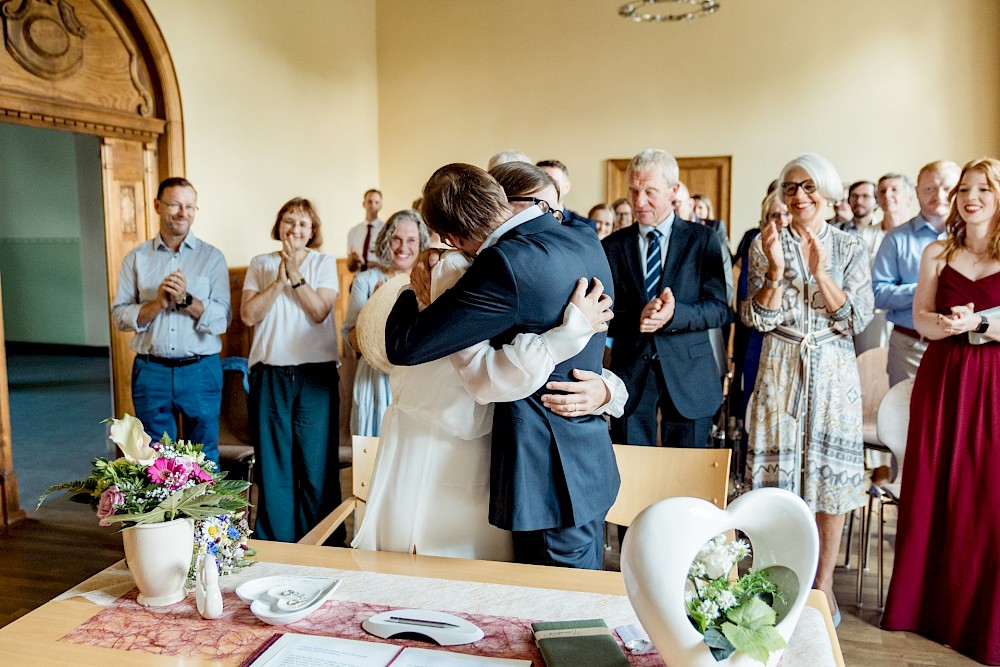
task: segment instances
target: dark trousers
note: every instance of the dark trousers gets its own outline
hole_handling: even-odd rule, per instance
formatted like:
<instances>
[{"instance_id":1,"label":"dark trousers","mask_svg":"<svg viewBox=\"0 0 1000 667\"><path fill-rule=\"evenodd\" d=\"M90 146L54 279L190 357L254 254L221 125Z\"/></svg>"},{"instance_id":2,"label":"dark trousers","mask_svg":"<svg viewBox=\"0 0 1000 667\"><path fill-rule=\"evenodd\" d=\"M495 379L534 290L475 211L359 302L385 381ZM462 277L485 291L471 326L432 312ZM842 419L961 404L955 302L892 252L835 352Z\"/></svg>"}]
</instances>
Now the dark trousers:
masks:
<instances>
[{"instance_id":1,"label":"dark trousers","mask_svg":"<svg viewBox=\"0 0 1000 667\"><path fill-rule=\"evenodd\" d=\"M603 537L604 517L603 516L580 526L555 528L532 531L513 531L514 558L516 562L532 564L599 570L603 570Z\"/></svg>"},{"instance_id":2,"label":"dark trousers","mask_svg":"<svg viewBox=\"0 0 1000 667\"><path fill-rule=\"evenodd\" d=\"M208 355L193 363L181 366L169 366L137 356L134 361L132 375L132 395L135 414L153 440L158 441L165 431L173 440L177 439L177 417L181 417L184 438L196 444L202 444L206 458L218 463L218 438L222 383L222 371L219 355Z\"/></svg>"},{"instance_id":3,"label":"dark trousers","mask_svg":"<svg viewBox=\"0 0 1000 667\"><path fill-rule=\"evenodd\" d=\"M295 543L341 502L339 459L339 382L336 363L330 362L294 366L269 366L258 362L251 368L249 405L250 433L257 457L258 500L255 531L255 538ZM326 543L342 547L347 532L341 526Z\"/></svg>"},{"instance_id":4,"label":"dark trousers","mask_svg":"<svg viewBox=\"0 0 1000 667\"><path fill-rule=\"evenodd\" d=\"M638 386L628 388L630 394L638 397L638 401L632 413L611 421L611 438L614 443L647 446L657 446L657 410L660 414L660 428L663 447L701 448L710 446L709 439L712 423L712 416L690 419L680 414L670 397L658 361L654 359L635 362L647 365Z\"/></svg>"}]
</instances>

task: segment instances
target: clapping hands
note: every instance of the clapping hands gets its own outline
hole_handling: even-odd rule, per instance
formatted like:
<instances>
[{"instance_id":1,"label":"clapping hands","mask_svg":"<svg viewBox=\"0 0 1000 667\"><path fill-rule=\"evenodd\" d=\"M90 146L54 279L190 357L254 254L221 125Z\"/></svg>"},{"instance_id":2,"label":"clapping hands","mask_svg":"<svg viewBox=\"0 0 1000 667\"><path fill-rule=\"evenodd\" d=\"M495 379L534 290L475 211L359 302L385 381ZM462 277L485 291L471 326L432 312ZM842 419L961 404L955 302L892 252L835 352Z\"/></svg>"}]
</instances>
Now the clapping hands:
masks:
<instances>
[{"instance_id":1,"label":"clapping hands","mask_svg":"<svg viewBox=\"0 0 1000 667\"><path fill-rule=\"evenodd\" d=\"M946 335L953 335L964 334L974 330L979 326L981 319L974 312L975 305L971 302L965 305L953 306L951 309L951 314L937 314L937 324Z\"/></svg>"},{"instance_id":2,"label":"clapping hands","mask_svg":"<svg viewBox=\"0 0 1000 667\"><path fill-rule=\"evenodd\" d=\"M639 329L641 333L652 333L662 328L673 318L676 304L671 288L665 288L659 296L648 302L641 313Z\"/></svg>"}]
</instances>

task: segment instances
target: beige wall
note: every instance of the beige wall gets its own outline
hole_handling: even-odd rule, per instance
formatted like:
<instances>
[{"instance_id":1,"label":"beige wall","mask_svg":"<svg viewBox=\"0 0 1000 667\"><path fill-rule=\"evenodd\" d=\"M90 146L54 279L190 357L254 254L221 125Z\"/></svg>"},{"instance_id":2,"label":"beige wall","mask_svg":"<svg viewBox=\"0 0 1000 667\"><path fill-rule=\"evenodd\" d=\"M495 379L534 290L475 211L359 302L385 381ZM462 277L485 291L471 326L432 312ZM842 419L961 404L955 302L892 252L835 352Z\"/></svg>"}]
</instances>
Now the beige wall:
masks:
<instances>
[{"instance_id":1,"label":"beige wall","mask_svg":"<svg viewBox=\"0 0 1000 667\"><path fill-rule=\"evenodd\" d=\"M199 212L194 232L223 250L230 266L246 265L252 256L278 247L268 236L278 208L291 197L299 195L313 199L324 222L326 252L343 256L348 227L362 218L361 194L378 179L377 92L375 50L375 0L295 0L291 2L251 2L240 0L147 0L170 49L180 86L184 116L187 174L199 191Z\"/></svg>"},{"instance_id":2,"label":"beige wall","mask_svg":"<svg viewBox=\"0 0 1000 667\"><path fill-rule=\"evenodd\" d=\"M560 158L569 165L574 187L567 204L584 212L605 195L604 159L630 156L647 146L663 147L679 156L732 154L734 240L757 219L764 188L790 158L811 149L829 157L848 181L899 169L914 176L921 164L943 156L961 162L983 154L1000 155L1000 3L995 0L761 0L725 3L718 15L686 24L638 25L617 17L615 0L378 0L377 24L380 168L387 209L407 205L436 166L456 160L482 164L497 150L516 147L535 159Z\"/></svg>"}]
</instances>

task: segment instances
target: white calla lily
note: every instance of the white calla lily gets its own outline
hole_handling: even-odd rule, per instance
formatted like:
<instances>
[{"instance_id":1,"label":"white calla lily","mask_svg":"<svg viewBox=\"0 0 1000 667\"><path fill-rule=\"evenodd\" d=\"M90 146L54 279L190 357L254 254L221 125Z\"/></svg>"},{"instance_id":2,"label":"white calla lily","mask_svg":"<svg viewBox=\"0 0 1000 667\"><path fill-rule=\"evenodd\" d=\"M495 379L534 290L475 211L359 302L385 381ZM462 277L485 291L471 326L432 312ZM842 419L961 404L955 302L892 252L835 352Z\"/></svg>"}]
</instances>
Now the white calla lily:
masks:
<instances>
[{"instance_id":1,"label":"white calla lily","mask_svg":"<svg viewBox=\"0 0 1000 667\"><path fill-rule=\"evenodd\" d=\"M128 413L121 420L114 419L110 428L110 438L123 452L125 457L128 461L148 466L158 457L157 452L150 447L151 437L144 432L142 423L136 418Z\"/></svg>"}]
</instances>

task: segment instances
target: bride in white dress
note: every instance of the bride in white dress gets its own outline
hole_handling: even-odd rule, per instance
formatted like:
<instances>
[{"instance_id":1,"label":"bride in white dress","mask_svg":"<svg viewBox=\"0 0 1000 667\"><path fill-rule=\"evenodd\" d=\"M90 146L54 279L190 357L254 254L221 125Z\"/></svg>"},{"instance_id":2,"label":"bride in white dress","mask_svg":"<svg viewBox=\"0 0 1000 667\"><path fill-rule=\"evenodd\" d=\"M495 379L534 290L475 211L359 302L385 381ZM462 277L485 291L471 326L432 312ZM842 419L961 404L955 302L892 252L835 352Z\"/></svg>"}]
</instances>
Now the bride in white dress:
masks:
<instances>
[{"instance_id":1,"label":"bride in white dress","mask_svg":"<svg viewBox=\"0 0 1000 667\"><path fill-rule=\"evenodd\" d=\"M563 324L543 334L520 334L499 350L484 342L435 361L411 367L394 367L389 374L393 400L384 417L368 503L360 529L351 546L361 549L487 560L513 561L512 534L488 523L490 458L493 403L522 399L542 387L556 365L582 351L594 332L606 330L607 315L598 315L608 300L584 295L587 285L582 280L564 312ZM401 277L381 287L366 306L378 326L369 338L381 350L374 350L372 356L384 358L384 319L407 282ZM460 252L446 252L432 270L432 301L455 283L471 262ZM628 395L620 379L607 371L586 381L605 384L607 403L592 399L587 410L621 416ZM555 192L540 191L537 196L546 201L555 201Z\"/></svg>"}]
</instances>

